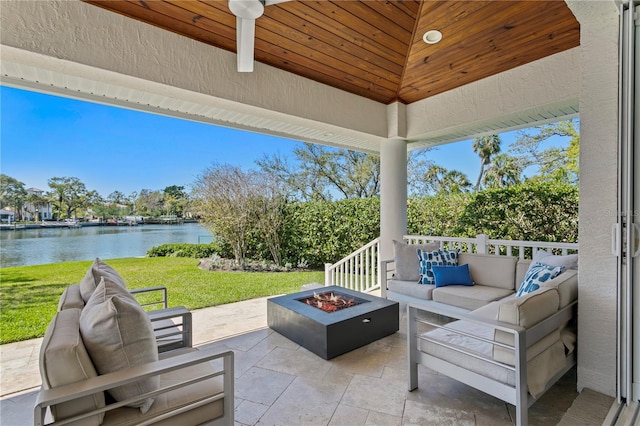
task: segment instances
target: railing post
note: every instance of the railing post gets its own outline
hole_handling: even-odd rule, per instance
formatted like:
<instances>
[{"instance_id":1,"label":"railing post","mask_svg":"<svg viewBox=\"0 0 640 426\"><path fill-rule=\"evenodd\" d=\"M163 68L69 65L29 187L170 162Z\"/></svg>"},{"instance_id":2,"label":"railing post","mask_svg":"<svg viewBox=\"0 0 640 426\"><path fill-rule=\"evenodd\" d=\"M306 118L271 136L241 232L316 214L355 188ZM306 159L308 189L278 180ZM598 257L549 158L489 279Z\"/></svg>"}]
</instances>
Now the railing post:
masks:
<instances>
[{"instance_id":1,"label":"railing post","mask_svg":"<svg viewBox=\"0 0 640 426\"><path fill-rule=\"evenodd\" d=\"M332 265L331 263L325 263L325 286L329 286L333 285L333 280L332 273L331 269Z\"/></svg>"},{"instance_id":2,"label":"railing post","mask_svg":"<svg viewBox=\"0 0 640 426\"><path fill-rule=\"evenodd\" d=\"M478 234L476 238L476 249L478 254L487 254L488 252L488 236L485 234Z\"/></svg>"}]
</instances>

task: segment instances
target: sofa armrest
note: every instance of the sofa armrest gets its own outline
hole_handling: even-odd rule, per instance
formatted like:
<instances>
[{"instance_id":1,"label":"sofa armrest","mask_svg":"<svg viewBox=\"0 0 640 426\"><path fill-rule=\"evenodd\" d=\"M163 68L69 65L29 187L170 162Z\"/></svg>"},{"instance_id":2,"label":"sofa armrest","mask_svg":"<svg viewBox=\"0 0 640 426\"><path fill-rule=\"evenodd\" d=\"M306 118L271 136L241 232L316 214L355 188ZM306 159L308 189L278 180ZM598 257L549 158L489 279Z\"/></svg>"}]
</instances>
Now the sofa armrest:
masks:
<instances>
[{"instance_id":1,"label":"sofa armrest","mask_svg":"<svg viewBox=\"0 0 640 426\"><path fill-rule=\"evenodd\" d=\"M380 260L379 264L380 278L381 297L387 299L387 282L389 278L389 273L394 272L395 268L395 263L393 259L389 259L385 260Z\"/></svg>"},{"instance_id":2,"label":"sofa armrest","mask_svg":"<svg viewBox=\"0 0 640 426\"><path fill-rule=\"evenodd\" d=\"M163 286L156 286L154 287L143 288L133 289L129 289L129 292L133 295L142 294L146 294L150 293L157 296L158 291L160 294L160 300L145 301L144 303L140 303L143 308L147 306L153 306L162 305L163 310L168 308L167 288Z\"/></svg>"},{"instance_id":3,"label":"sofa armrest","mask_svg":"<svg viewBox=\"0 0 640 426\"><path fill-rule=\"evenodd\" d=\"M209 396L204 400L200 399L183 403L180 409L175 411L175 415L220 399L224 399L224 410L225 424L233 424L234 400L234 353L230 351L219 353L211 351L196 351L129 368L51 389L41 389L37 396L34 411L34 425L39 426L44 425L47 408L53 405L71 401L144 379L175 371L185 370L190 367L222 358L222 368L212 368L210 372L196 375L186 372L183 380L123 401L115 402L98 409L64 420L65 423L74 421L100 413L104 413L124 406L131 403L160 395L214 377L223 376L223 391ZM149 424L154 422L154 419L149 419ZM163 414L163 418L169 417Z\"/></svg>"},{"instance_id":4,"label":"sofa armrest","mask_svg":"<svg viewBox=\"0 0 640 426\"><path fill-rule=\"evenodd\" d=\"M191 312L184 307L180 306L148 312L153 328L158 346L158 352L160 353L179 348L188 348L192 347L192 337L193 333Z\"/></svg>"}]
</instances>

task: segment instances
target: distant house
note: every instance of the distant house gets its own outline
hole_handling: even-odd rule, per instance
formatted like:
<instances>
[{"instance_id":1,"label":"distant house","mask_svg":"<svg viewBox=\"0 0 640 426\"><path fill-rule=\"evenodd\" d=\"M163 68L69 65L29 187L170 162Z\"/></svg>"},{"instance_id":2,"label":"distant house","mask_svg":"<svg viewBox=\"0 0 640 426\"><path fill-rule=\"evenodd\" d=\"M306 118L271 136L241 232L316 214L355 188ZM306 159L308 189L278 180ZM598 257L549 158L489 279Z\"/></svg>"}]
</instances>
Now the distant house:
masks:
<instances>
[{"instance_id":1,"label":"distant house","mask_svg":"<svg viewBox=\"0 0 640 426\"><path fill-rule=\"evenodd\" d=\"M36 205L28 201L23 205L22 212L22 216L25 220L38 221L45 220L49 220L53 218L53 208L51 203L47 201L45 203ZM37 195L45 198L45 191L37 188L26 188L27 196L32 195Z\"/></svg>"},{"instance_id":2,"label":"distant house","mask_svg":"<svg viewBox=\"0 0 640 426\"><path fill-rule=\"evenodd\" d=\"M6 208L2 208L4 209L0 209L0 223L11 223L15 221L15 214L10 210Z\"/></svg>"}]
</instances>

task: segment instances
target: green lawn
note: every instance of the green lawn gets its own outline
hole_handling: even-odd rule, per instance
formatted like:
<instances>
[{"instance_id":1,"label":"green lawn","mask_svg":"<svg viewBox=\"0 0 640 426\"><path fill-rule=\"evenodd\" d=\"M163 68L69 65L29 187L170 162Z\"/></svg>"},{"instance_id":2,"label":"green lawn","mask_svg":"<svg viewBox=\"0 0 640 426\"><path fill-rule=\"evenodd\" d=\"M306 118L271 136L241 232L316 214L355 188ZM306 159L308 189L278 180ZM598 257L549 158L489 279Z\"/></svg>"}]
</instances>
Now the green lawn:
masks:
<instances>
[{"instance_id":1,"label":"green lawn","mask_svg":"<svg viewBox=\"0 0 640 426\"><path fill-rule=\"evenodd\" d=\"M130 288L167 286L169 306L184 306L191 310L260 297L299 291L301 285L313 282L324 283L324 272L286 272L282 273L208 272L197 268L198 260L189 258L128 258L105 260L117 270ZM59 298L66 286L79 283L91 264L90 260L46 265L0 268L0 344L29 339L43 336L49 322L56 312Z\"/></svg>"}]
</instances>

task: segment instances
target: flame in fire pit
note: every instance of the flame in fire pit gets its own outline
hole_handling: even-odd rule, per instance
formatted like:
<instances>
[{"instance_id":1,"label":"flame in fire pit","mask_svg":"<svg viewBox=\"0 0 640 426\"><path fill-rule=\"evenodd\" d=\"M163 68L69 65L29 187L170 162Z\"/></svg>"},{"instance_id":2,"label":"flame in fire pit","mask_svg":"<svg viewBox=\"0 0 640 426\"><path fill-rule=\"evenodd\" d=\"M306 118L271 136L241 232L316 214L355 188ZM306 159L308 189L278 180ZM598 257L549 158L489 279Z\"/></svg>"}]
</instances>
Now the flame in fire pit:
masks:
<instances>
[{"instance_id":1,"label":"flame in fire pit","mask_svg":"<svg viewBox=\"0 0 640 426\"><path fill-rule=\"evenodd\" d=\"M348 299L340 295L333 292L330 292L318 294L314 292L314 296L299 300L311 306L320 309L325 312L333 312L359 304L353 299Z\"/></svg>"}]
</instances>

